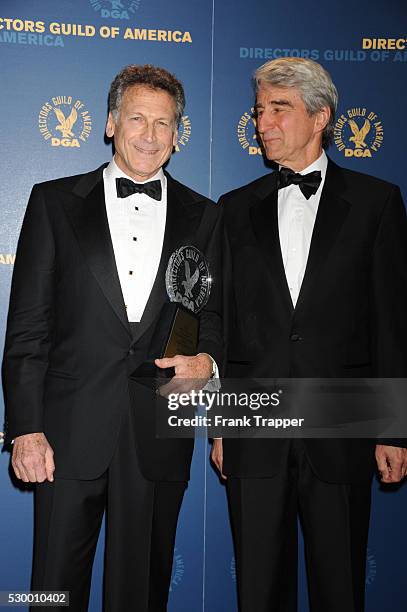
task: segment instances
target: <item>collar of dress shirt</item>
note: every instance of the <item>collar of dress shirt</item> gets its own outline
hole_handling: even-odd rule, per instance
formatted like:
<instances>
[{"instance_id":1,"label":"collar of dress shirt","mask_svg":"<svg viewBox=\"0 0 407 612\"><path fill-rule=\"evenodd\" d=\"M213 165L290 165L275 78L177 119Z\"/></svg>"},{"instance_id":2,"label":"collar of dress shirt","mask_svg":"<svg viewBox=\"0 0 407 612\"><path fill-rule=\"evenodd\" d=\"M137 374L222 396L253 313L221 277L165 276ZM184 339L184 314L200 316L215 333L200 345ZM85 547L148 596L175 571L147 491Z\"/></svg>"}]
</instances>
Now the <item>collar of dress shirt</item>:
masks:
<instances>
[{"instance_id":1,"label":"collar of dress shirt","mask_svg":"<svg viewBox=\"0 0 407 612\"><path fill-rule=\"evenodd\" d=\"M163 170L161 167L158 171L154 176L144 181L136 181L130 176L123 172L118 166L113 156L112 159L104 171L104 177L109 183L112 182L113 184L116 178L124 177L136 183L143 184L155 180L160 180L163 191L166 187L166 183L167 181Z\"/></svg>"},{"instance_id":2,"label":"collar of dress shirt","mask_svg":"<svg viewBox=\"0 0 407 612\"><path fill-rule=\"evenodd\" d=\"M317 159L311 164L300 172L298 174L304 175L314 171L321 171L321 182L316 195L321 192L325 180L328 163L328 159L324 150L323 150L319 158ZM282 168L280 164L279 169Z\"/></svg>"}]
</instances>

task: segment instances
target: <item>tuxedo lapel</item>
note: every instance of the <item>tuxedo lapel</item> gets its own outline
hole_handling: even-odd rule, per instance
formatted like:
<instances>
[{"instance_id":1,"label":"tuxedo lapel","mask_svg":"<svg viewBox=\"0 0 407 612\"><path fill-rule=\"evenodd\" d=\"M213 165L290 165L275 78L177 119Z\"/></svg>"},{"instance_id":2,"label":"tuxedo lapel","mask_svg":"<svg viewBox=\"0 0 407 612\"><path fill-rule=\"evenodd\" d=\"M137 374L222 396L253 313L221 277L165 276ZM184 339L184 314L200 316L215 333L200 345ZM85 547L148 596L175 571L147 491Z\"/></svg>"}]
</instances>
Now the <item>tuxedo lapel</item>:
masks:
<instances>
[{"instance_id":1,"label":"tuxedo lapel","mask_svg":"<svg viewBox=\"0 0 407 612\"><path fill-rule=\"evenodd\" d=\"M127 331L131 335L116 265L106 211L102 167L95 172L84 176L75 188L74 193L70 200L65 202L64 207L74 230L78 242L89 267L109 303Z\"/></svg>"},{"instance_id":2,"label":"tuxedo lapel","mask_svg":"<svg viewBox=\"0 0 407 612\"><path fill-rule=\"evenodd\" d=\"M166 221L162 251L159 265L154 284L141 319L134 336L135 343L142 336L159 315L161 309L164 303L169 301L165 284L165 276L168 263L170 257L173 252L182 245L186 245L191 234L191 221L187 208L181 201L178 195L173 179L167 173L167 208Z\"/></svg>"},{"instance_id":3,"label":"tuxedo lapel","mask_svg":"<svg viewBox=\"0 0 407 612\"><path fill-rule=\"evenodd\" d=\"M254 193L253 203L250 211L253 230L259 245L262 255L271 274L272 279L276 284L278 293L283 297L287 308L293 311L293 306L287 283L281 251L278 222L278 203L277 174L275 171Z\"/></svg>"},{"instance_id":4,"label":"tuxedo lapel","mask_svg":"<svg viewBox=\"0 0 407 612\"><path fill-rule=\"evenodd\" d=\"M131 334L117 270L107 216L105 202L102 166L96 171L83 176L79 181L69 199L65 201L64 207L73 228L79 244L90 269L100 286L106 298L131 337ZM199 214L198 209L183 201L184 197L177 187L177 183L167 173L167 212L163 246L159 265L154 284L140 322L133 337L134 343L141 337L158 316L162 306L168 299L165 284L165 274L170 256L179 246L189 244L193 239L196 226L193 221L194 216Z\"/></svg>"},{"instance_id":5,"label":"tuxedo lapel","mask_svg":"<svg viewBox=\"0 0 407 612\"><path fill-rule=\"evenodd\" d=\"M296 311L302 306L313 291L317 291L315 284L332 248L335 244L336 240L350 209L350 203L343 197L344 189L342 178L341 169L330 161L329 161L324 185L319 204L311 241L309 254L305 273L296 307Z\"/></svg>"}]
</instances>

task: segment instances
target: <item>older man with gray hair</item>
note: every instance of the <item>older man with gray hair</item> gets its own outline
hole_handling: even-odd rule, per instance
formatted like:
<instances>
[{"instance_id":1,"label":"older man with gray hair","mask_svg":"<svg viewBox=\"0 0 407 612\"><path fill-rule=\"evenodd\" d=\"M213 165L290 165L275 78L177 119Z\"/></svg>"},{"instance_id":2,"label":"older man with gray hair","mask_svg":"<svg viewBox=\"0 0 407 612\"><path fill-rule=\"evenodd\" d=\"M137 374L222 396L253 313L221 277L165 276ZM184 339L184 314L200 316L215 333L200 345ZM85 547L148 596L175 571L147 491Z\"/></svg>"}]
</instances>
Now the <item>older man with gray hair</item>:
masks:
<instances>
[{"instance_id":1,"label":"older man with gray hair","mask_svg":"<svg viewBox=\"0 0 407 612\"><path fill-rule=\"evenodd\" d=\"M266 158L278 164L278 170L222 197L232 265L229 307L230 335L227 375L231 377L263 378L350 378L407 376L407 328L404 321L407 304L407 228L405 211L399 188L385 181L338 167L324 153L332 137L338 94L329 74L316 61L287 58L267 62L255 72L257 127ZM215 440L211 456L227 481L236 552L240 612L294 612L297 608L297 515L301 517L306 554L311 612L362 612L364 608L364 587L371 486L375 456L383 483L398 482L407 474L407 453L404 440L343 439L238 439Z\"/></svg>"}]
</instances>

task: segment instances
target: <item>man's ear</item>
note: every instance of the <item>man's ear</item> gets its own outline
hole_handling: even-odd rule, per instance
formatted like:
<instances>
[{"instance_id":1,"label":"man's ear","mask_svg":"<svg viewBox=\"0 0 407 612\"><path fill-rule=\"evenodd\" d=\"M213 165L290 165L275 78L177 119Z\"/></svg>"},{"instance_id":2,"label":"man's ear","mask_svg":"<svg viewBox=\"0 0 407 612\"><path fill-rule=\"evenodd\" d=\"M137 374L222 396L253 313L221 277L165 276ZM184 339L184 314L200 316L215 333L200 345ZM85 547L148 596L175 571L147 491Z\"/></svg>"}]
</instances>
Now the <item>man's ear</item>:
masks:
<instances>
[{"instance_id":1,"label":"man's ear","mask_svg":"<svg viewBox=\"0 0 407 612\"><path fill-rule=\"evenodd\" d=\"M324 107L316 113L315 130L317 132L322 132L325 128L329 121L330 120L331 112L328 106L327 106L325 107Z\"/></svg>"},{"instance_id":2,"label":"man's ear","mask_svg":"<svg viewBox=\"0 0 407 612\"><path fill-rule=\"evenodd\" d=\"M173 141L173 147L177 147L176 146L178 142L178 129L176 129L174 130Z\"/></svg>"},{"instance_id":3,"label":"man's ear","mask_svg":"<svg viewBox=\"0 0 407 612\"><path fill-rule=\"evenodd\" d=\"M111 112L109 112L105 130L106 136L111 139L114 135L115 127L115 122L114 120Z\"/></svg>"}]
</instances>

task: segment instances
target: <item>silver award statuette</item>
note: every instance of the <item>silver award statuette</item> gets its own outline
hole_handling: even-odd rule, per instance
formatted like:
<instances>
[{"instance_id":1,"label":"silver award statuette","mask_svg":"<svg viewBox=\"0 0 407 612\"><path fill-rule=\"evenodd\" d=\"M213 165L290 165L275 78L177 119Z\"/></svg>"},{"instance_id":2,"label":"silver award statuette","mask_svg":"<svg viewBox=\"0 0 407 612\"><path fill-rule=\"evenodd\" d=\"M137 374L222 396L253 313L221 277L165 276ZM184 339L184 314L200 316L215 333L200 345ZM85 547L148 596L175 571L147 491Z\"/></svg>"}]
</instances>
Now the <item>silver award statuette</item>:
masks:
<instances>
[{"instance_id":1,"label":"silver award statuette","mask_svg":"<svg viewBox=\"0 0 407 612\"><path fill-rule=\"evenodd\" d=\"M210 295L212 279L210 275L209 267L205 256L195 246L183 246L176 250L171 256L169 260L165 278L167 293L171 302L163 307L171 314L172 324L163 353L164 357L171 357L177 354L186 355L195 355L197 351L199 328L199 319L198 314L208 302Z\"/></svg>"},{"instance_id":2,"label":"silver award statuette","mask_svg":"<svg viewBox=\"0 0 407 612\"><path fill-rule=\"evenodd\" d=\"M212 281L208 263L203 253L193 245L179 247L170 257L165 276L165 282L169 301L163 304L150 344L147 361L135 371L132 376L140 378L169 376L173 375L172 368L166 373L155 366L153 361L157 358L170 357L177 355L193 356L197 353L199 333L199 313L207 303L210 296Z\"/></svg>"}]
</instances>

